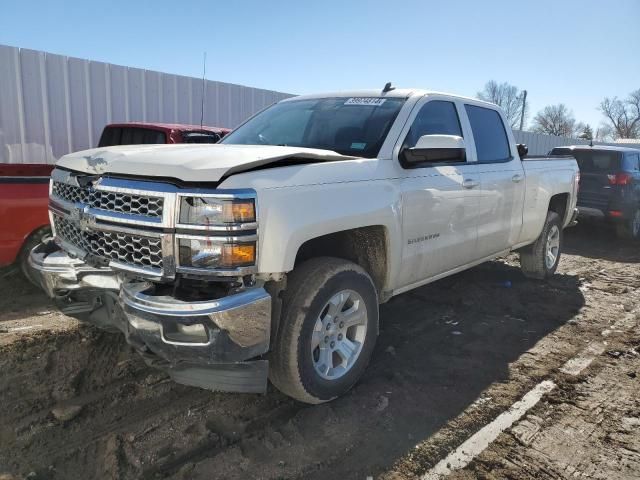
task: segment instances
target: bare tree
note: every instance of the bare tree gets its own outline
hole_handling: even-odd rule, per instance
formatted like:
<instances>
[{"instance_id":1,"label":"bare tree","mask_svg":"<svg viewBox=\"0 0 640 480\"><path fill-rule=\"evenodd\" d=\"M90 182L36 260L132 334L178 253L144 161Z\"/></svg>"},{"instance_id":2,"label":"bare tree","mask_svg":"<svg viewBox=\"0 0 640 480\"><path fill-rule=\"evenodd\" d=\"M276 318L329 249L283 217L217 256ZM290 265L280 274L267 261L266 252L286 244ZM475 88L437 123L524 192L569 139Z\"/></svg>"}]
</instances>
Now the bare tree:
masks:
<instances>
[{"instance_id":1,"label":"bare tree","mask_svg":"<svg viewBox=\"0 0 640 480\"><path fill-rule=\"evenodd\" d=\"M524 91L520 91L517 87L504 82L500 84L493 79L485 84L484 89L476 94L479 99L499 105L504 111L511 128L519 128L520 121L523 105L523 101ZM529 111L525 104L525 119Z\"/></svg>"},{"instance_id":2,"label":"bare tree","mask_svg":"<svg viewBox=\"0 0 640 480\"><path fill-rule=\"evenodd\" d=\"M563 104L547 106L535 115L533 122L533 132L551 135L569 137L573 136L578 132L584 129L584 124L576 122L572 112Z\"/></svg>"},{"instance_id":3,"label":"bare tree","mask_svg":"<svg viewBox=\"0 0 640 480\"><path fill-rule=\"evenodd\" d=\"M602 122L596 131L595 140L602 142L612 142L616 139L614 137L613 128L609 124Z\"/></svg>"},{"instance_id":4,"label":"bare tree","mask_svg":"<svg viewBox=\"0 0 640 480\"><path fill-rule=\"evenodd\" d=\"M599 108L609 123L612 128L614 138L636 138L640 137L640 88L630 93L626 99L621 100L616 97L610 98L605 98L601 103Z\"/></svg>"}]
</instances>

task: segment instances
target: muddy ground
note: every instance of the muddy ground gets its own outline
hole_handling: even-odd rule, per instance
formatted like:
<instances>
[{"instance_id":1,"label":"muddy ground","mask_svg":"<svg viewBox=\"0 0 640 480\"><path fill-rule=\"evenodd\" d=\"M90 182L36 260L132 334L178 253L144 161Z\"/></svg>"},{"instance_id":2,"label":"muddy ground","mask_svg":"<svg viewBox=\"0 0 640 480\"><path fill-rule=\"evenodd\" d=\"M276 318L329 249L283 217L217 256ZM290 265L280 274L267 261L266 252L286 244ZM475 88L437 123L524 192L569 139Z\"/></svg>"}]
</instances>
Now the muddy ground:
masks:
<instances>
[{"instance_id":1,"label":"muddy ground","mask_svg":"<svg viewBox=\"0 0 640 480\"><path fill-rule=\"evenodd\" d=\"M371 365L362 381L345 397L319 407L299 404L271 388L267 395L220 394L178 385L145 365L119 335L104 333L60 315L39 292L22 280L18 272L0 271L0 472L16 478L51 479L98 478L129 479L365 478L404 479L420 477L477 430L501 413L541 380L551 378L559 385L520 422L504 433L468 467L452 475L457 478L640 478L640 391L637 325L621 330L610 327L622 317L636 311L640 286L640 246L618 241L610 232L582 225L568 232L559 272L549 283L529 281L521 275L513 255L397 297L381 307L381 332ZM559 367L595 340L602 341L605 330L607 348L584 373L573 378L559 373Z\"/></svg>"}]
</instances>

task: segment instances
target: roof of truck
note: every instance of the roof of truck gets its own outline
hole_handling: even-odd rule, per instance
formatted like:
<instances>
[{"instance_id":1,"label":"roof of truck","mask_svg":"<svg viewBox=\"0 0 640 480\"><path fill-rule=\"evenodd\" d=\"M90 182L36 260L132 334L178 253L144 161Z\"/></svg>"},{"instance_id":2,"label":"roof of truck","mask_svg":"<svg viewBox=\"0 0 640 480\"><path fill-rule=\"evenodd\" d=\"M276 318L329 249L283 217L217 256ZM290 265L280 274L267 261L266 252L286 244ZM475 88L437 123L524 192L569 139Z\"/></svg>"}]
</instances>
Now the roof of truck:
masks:
<instances>
[{"instance_id":1,"label":"roof of truck","mask_svg":"<svg viewBox=\"0 0 640 480\"><path fill-rule=\"evenodd\" d=\"M290 97L280 101L283 102L309 99L332 98L349 98L353 97L358 98L363 97L367 98L374 97L405 98L413 96L420 96L429 94L436 95L444 95L476 103L483 103L495 107L497 105L474 98L443 92L421 89L413 89L395 88L387 92L383 92L382 89L371 89L347 91L339 91L305 95Z\"/></svg>"},{"instance_id":2,"label":"roof of truck","mask_svg":"<svg viewBox=\"0 0 640 480\"><path fill-rule=\"evenodd\" d=\"M122 122L120 123L115 123L109 124L105 127L123 127L134 126L144 128L167 130L190 131L207 131L215 133L227 133L231 131L231 129L219 127L215 127L185 124L164 123L154 122Z\"/></svg>"},{"instance_id":3,"label":"roof of truck","mask_svg":"<svg viewBox=\"0 0 640 480\"><path fill-rule=\"evenodd\" d=\"M608 151L629 152L633 152L637 153L639 150L638 148L624 147L620 146L602 145L592 145L594 146L586 145L569 145L565 146L559 146L553 148L564 148L574 150L599 150Z\"/></svg>"}]
</instances>

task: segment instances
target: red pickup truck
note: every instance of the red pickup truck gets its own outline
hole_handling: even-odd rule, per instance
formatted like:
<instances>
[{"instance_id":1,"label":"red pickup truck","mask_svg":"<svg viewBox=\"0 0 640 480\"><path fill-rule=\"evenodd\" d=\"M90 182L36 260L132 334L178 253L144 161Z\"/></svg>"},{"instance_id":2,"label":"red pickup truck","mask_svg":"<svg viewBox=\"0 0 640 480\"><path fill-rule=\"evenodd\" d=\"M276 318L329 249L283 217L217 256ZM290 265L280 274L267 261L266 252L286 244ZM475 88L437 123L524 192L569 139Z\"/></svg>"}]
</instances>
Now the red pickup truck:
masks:
<instances>
[{"instance_id":1,"label":"red pickup truck","mask_svg":"<svg viewBox=\"0 0 640 480\"><path fill-rule=\"evenodd\" d=\"M48 199L49 177L54 165L32 164L0 164L0 221L3 225L0 229L0 266L6 266L18 261L25 275L30 278L27 260L28 254L31 249L42 241L44 235L49 234Z\"/></svg>"},{"instance_id":2,"label":"red pickup truck","mask_svg":"<svg viewBox=\"0 0 640 480\"><path fill-rule=\"evenodd\" d=\"M109 124L104 129L99 142L98 147L135 144L165 144L188 143L215 143L231 131L230 129L214 127L176 124L129 122L127 123Z\"/></svg>"},{"instance_id":3,"label":"red pickup truck","mask_svg":"<svg viewBox=\"0 0 640 480\"><path fill-rule=\"evenodd\" d=\"M28 254L32 248L41 242L44 236L50 233L48 214L49 177L54 165L38 164L0 164L0 221L2 225L0 229L0 268L18 262L26 277L31 279L30 268L27 262ZM209 143L215 143L228 133L231 129L203 126L156 123L131 122L127 123L108 124L104 129L98 147L118 145L141 144Z\"/></svg>"}]
</instances>

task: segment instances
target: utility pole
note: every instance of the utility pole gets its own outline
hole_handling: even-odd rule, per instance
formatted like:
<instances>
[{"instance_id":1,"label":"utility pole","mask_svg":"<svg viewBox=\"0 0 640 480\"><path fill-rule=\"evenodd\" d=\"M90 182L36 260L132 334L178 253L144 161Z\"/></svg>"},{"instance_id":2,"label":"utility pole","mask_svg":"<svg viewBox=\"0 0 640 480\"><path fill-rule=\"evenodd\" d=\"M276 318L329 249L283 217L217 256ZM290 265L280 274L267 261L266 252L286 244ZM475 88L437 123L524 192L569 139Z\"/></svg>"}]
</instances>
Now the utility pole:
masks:
<instances>
[{"instance_id":1,"label":"utility pole","mask_svg":"<svg viewBox=\"0 0 640 480\"><path fill-rule=\"evenodd\" d=\"M521 113L520 125L520 129L518 130L522 131L523 129L524 119L526 107L526 104L527 92L525 89L523 92L523 97Z\"/></svg>"}]
</instances>

